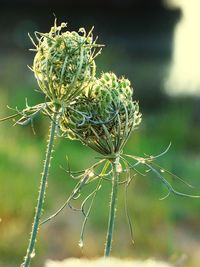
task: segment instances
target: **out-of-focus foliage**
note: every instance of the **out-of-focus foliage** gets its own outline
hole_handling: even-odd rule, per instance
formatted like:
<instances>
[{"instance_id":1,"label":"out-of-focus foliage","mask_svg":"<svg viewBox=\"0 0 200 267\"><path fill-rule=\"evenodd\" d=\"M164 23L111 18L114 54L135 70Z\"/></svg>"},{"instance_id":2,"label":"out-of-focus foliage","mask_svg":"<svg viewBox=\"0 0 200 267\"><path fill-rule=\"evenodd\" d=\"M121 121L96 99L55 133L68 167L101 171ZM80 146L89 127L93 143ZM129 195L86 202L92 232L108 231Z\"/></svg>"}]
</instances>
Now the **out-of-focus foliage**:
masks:
<instances>
[{"instance_id":1,"label":"out-of-focus foliage","mask_svg":"<svg viewBox=\"0 0 200 267\"><path fill-rule=\"evenodd\" d=\"M149 172L145 177L137 175L135 181L129 186L128 201L129 210L134 227L135 246L132 246L124 211L124 190L121 186L118 201L118 219L116 225L113 249L113 255L122 256L147 257L151 255L160 258L177 259L183 254L188 253L189 259L186 266L194 266L196 254L198 250L198 235L199 203L195 200L172 196L163 201L158 201L167 191ZM27 238L24 233L28 232L30 223L32 219L37 193L39 180L38 175L41 169L41 163L45 146L45 140L47 121L37 120L35 124L37 134L34 136L30 127L24 128L12 128L11 124L1 124L0 143L1 197L0 201L1 213L1 238L0 243L1 257L0 266L12 266L20 260L22 253L26 246ZM137 155L150 154L157 154L165 149L168 143L173 142L170 151L158 161L162 166L183 178L195 186L193 190L183 186L177 181L172 179L172 184L183 191L193 193L198 193L199 155L192 147L194 143L198 144L197 135L195 131L191 133L188 127L191 123L192 117L192 108L189 104L185 106L185 101L180 101L178 105L169 105L158 114L154 113L145 114L142 128L136 132L127 144L125 152ZM78 142L61 139L57 138L54 157L50 176L44 214L48 215L55 211L64 201L70 193L75 183L59 166L67 168L66 155L70 158L70 169L77 170L90 166L95 160L95 154ZM70 256L80 256L81 252L78 246L79 232L83 218L80 213L73 212L69 209L65 211L51 223L41 227L38 243L37 257L32 266L36 266L45 258L60 258ZM109 183L105 181L102 189L98 194L86 231L84 256L93 256L102 255L105 237L110 188ZM86 195L92 188L88 188L85 192ZM9 101L4 97L3 102ZM183 112L185 117L180 117ZM190 246L195 247L192 251ZM9 111L4 110L4 114ZM187 242L188 246L183 246Z\"/></svg>"}]
</instances>

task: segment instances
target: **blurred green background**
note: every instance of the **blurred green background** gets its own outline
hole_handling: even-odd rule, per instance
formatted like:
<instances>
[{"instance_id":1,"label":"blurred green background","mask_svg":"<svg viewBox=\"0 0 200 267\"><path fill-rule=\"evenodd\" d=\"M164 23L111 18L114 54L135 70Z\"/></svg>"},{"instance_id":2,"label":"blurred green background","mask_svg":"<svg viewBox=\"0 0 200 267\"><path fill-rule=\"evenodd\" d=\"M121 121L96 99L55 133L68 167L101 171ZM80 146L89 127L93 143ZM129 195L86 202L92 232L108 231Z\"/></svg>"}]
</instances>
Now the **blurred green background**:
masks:
<instances>
[{"instance_id":1,"label":"blurred green background","mask_svg":"<svg viewBox=\"0 0 200 267\"><path fill-rule=\"evenodd\" d=\"M138 156L159 154L172 142L171 147L167 154L157 160L163 167L191 183L195 188L188 188L172 177L165 176L177 190L193 194L200 194L200 137L200 69L199 34L196 30L199 21L195 11L199 6L198 1L167 1L139 1L100 1L94 2L87 0L81 2L73 1L27 1L20 0L10 1L1 0L0 25L0 118L13 113L6 106L23 108L27 97L30 106L43 101L43 96L35 91L38 87L33 74L26 66L31 65L35 53L27 51L32 45L26 33L32 34L35 30L43 32L48 31L54 20L53 12L57 16L58 22L67 21L71 31L83 26L89 29L95 24L95 34L99 36L99 42L106 45L97 61L97 70L99 74L103 71L114 71L118 75L124 75L130 79L135 91L135 99L139 100L143 119L140 128L134 132L126 146L125 152ZM200 201L196 199L184 198L171 195L163 201L158 200L167 193L166 189L153 174L148 173L145 177L137 175L129 189L128 204L133 225L135 245L132 245L124 208L124 188L120 187L112 255L118 257L127 257L143 259L151 257L181 264L180 266L197 267L200 261ZM19 266L26 249L34 213L46 145L49 120L41 116L34 121L36 136L29 127L13 127L13 121L0 123L0 266L5 267ZM110 184L105 182L98 194L86 228L84 249L80 250L78 246L79 235L83 218L81 213L67 209L52 222L41 227L37 244L36 255L31 266L42 266L45 259L63 259L69 257L97 257L102 255L106 236L110 190ZM55 151L50 173L43 217L52 214L68 197L75 183L59 166L67 167L66 156L69 157L71 168L77 170L88 167L95 161L96 154L78 142L57 138L55 144Z\"/></svg>"}]
</instances>

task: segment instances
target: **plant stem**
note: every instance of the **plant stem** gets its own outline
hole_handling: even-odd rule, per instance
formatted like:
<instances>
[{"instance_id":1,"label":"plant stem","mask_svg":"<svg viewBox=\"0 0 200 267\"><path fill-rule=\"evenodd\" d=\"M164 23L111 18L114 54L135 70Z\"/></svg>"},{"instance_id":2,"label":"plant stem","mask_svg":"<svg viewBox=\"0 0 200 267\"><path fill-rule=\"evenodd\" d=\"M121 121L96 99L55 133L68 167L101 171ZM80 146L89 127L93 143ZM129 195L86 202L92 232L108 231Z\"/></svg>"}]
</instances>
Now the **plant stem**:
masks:
<instances>
[{"instance_id":1,"label":"plant stem","mask_svg":"<svg viewBox=\"0 0 200 267\"><path fill-rule=\"evenodd\" d=\"M112 187L111 198L109 216L109 220L108 225L106 242L105 247L104 256L107 257L110 255L112 244L113 234L115 218L116 208L117 197L118 185L119 173L118 169L119 163L119 159L118 157L113 161L112 162L112 170L113 174L112 181Z\"/></svg>"},{"instance_id":2,"label":"plant stem","mask_svg":"<svg viewBox=\"0 0 200 267\"><path fill-rule=\"evenodd\" d=\"M39 224L42 212L42 208L45 196L46 187L47 185L47 181L50 165L52 152L53 150L53 146L56 128L56 126L57 112L55 112L50 128L49 133L49 138L47 142L47 149L44 164L43 169L40 186L39 190L39 194L36 208L35 213L34 220L32 228L31 235L27 251L24 262L21 265L21 267L29 267L30 265L31 260L35 255L35 250L34 252L37 235L39 228Z\"/></svg>"}]
</instances>

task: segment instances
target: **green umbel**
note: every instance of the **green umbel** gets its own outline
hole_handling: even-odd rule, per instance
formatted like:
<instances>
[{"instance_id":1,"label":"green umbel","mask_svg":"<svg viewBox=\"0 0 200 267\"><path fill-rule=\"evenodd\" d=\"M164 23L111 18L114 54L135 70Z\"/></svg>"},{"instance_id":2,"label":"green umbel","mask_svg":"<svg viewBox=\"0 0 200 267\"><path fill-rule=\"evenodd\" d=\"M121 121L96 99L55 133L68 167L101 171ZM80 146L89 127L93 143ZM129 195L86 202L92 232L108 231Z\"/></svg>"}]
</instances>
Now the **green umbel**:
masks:
<instances>
[{"instance_id":1,"label":"green umbel","mask_svg":"<svg viewBox=\"0 0 200 267\"><path fill-rule=\"evenodd\" d=\"M92 30L87 34L84 28L80 28L78 32L72 31L72 32L64 30L68 24L64 23L57 27L55 20L55 24L51 29L49 33L36 33L38 44L36 45L36 54L34 59L33 68L39 87L48 98L54 102L57 103L69 101L73 100L88 84L91 79L95 76L96 67L94 59L100 51L96 52L95 49L100 47L103 45L98 45L93 38Z\"/></svg>"},{"instance_id":2,"label":"green umbel","mask_svg":"<svg viewBox=\"0 0 200 267\"><path fill-rule=\"evenodd\" d=\"M103 73L99 79L94 79L87 88L83 91L81 96L78 97L74 103L67 108L65 113L61 122L61 129L64 135L73 139L79 139L85 144L91 147L103 155L110 155L120 153L130 134L141 122L141 114L139 111L139 106L137 102L132 99L133 95L133 91L129 80L124 78L119 78L113 73Z\"/></svg>"}]
</instances>

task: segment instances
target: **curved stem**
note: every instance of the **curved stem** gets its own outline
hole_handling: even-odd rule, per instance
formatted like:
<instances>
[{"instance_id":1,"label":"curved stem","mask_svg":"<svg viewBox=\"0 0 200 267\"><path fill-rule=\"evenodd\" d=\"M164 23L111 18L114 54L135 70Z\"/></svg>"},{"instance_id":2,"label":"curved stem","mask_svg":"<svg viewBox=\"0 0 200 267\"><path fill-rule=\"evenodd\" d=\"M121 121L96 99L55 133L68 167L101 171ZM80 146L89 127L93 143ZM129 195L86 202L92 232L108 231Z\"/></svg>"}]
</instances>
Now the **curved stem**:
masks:
<instances>
[{"instance_id":1,"label":"curved stem","mask_svg":"<svg viewBox=\"0 0 200 267\"><path fill-rule=\"evenodd\" d=\"M21 267L29 267L30 265L31 260L35 255L35 250L34 252L37 235L39 228L39 224L42 212L42 208L45 196L46 187L47 185L47 181L50 165L53 148L54 136L55 138L56 125L57 113L55 112L53 119L51 123L50 130L49 138L47 144L47 149L44 164L41 180L37 205L36 207L34 220L32 228L31 235L27 251L24 262L21 265Z\"/></svg>"},{"instance_id":2,"label":"curved stem","mask_svg":"<svg viewBox=\"0 0 200 267\"><path fill-rule=\"evenodd\" d=\"M104 256L107 257L110 255L112 244L113 234L115 218L116 209L117 195L118 188L119 172L118 168L119 164L119 158L117 158L113 161L112 162L112 169L113 173L112 182L112 187L111 198L109 216L109 220L108 225L106 242L105 247Z\"/></svg>"}]
</instances>

